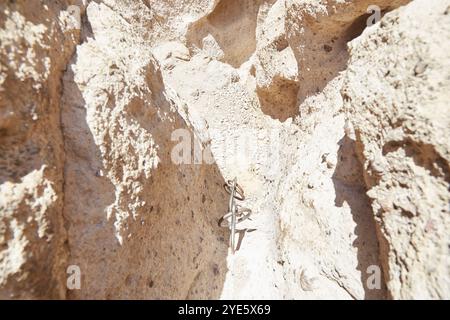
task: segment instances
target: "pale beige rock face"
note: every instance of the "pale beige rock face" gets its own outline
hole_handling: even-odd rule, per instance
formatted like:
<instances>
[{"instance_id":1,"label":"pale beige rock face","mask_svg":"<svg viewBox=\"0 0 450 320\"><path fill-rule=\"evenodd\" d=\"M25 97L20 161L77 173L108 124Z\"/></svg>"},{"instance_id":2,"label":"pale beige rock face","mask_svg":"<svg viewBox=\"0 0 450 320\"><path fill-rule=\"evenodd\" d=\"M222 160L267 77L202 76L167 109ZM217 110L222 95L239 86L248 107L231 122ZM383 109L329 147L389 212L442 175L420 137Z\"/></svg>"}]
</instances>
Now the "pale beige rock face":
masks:
<instances>
[{"instance_id":1,"label":"pale beige rock face","mask_svg":"<svg viewBox=\"0 0 450 320\"><path fill-rule=\"evenodd\" d=\"M17 298L65 298L66 235L62 212L64 203L63 182L64 152L60 124L61 77L78 40L79 33L75 28L76 22L68 11L68 1L60 1L58 5L50 1L44 7L40 2L16 1L11 4L2 0L0 7L0 289L0 299Z\"/></svg>"},{"instance_id":2,"label":"pale beige rock face","mask_svg":"<svg viewBox=\"0 0 450 320\"><path fill-rule=\"evenodd\" d=\"M351 56L342 91L346 111L356 133L357 151L363 163L365 180L368 187L381 245L381 261L385 266L388 289L393 298L448 298L450 286L449 270L450 219L449 215L450 153L448 134L450 119L448 104L450 100L450 26L449 5L448 1L432 1L432 3L418 2L387 15L378 28L370 28L363 37L355 40L350 47Z\"/></svg>"},{"instance_id":3,"label":"pale beige rock face","mask_svg":"<svg viewBox=\"0 0 450 320\"><path fill-rule=\"evenodd\" d=\"M206 0L160 1L108 0L65 2L31 5L23 0L0 6L0 298L139 299L189 298L260 299L375 299L450 298L449 135L450 1L408 1ZM238 251L233 255L228 248L229 232L216 222L227 211L228 199L222 183L236 176L247 194L243 204L255 213L240 226ZM180 128L189 136L193 160L197 150L213 163L174 164L172 157L179 143ZM75 290L66 287L68 265L81 268L81 289ZM382 9L382 21L366 28L370 4ZM371 288L373 267L380 267L380 288ZM82 16L79 29L75 15L67 6L77 5ZM240 149L236 142L248 141L247 149Z\"/></svg>"},{"instance_id":4,"label":"pale beige rock face","mask_svg":"<svg viewBox=\"0 0 450 320\"><path fill-rule=\"evenodd\" d=\"M92 34L77 50L64 77L64 94L62 100L62 119L66 153L65 174L65 200L64 214L68 221L69 263L80 266L82 274L82 290L70 291L69 298L148 298L217 298L222 290L226 268L224 264L227 248L224 231L216 225L222 211L226 210L226 200L222 177L215 165L177 165L171 162L171 150L176 144L170 140L174 129L184 129L191 134L190 138L198 140L189 124L183 121L175 104L166 93L159 69L145 41L136 30L122 20L119 14L106 5L92 3L87 8L87 17L91 22Z\"/></svg>"}]
</instances>

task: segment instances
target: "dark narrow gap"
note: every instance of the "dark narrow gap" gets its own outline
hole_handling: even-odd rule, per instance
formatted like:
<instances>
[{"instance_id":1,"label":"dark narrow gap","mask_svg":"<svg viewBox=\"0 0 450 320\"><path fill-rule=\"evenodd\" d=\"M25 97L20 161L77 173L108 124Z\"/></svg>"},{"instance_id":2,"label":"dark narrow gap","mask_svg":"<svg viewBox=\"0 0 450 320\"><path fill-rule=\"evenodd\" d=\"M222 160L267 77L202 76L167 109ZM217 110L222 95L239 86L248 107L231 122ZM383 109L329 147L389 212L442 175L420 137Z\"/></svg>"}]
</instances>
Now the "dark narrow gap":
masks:
<instances>
[{"instance_id":1,"label":"dark narrow gap","mask_svg":"<svg viewBox=\"0 0 450 320\"><path fill-rule=\"evenodd\" d=\"M380 263L380 251L376 228L370 200L366 193L366 187L364 182L363 167L358 158L355 149L356 143L346 135L339 142L339 147L337 159L338 161L332 178L336 194L335 203L336 207L342 207L346 202L350 208L353 219L356 225L354 232L357 237L352 245L357 248L357 256L358 264L357 269L361 274L361 282L364 288L365 294L365 299L386 299L386 288L383 276L380 273L381 289L369 289L367 286L368 277L372 274L368 272L370 266L378 266L382 272L383 269Z\"/></svg>"}]
</instances>

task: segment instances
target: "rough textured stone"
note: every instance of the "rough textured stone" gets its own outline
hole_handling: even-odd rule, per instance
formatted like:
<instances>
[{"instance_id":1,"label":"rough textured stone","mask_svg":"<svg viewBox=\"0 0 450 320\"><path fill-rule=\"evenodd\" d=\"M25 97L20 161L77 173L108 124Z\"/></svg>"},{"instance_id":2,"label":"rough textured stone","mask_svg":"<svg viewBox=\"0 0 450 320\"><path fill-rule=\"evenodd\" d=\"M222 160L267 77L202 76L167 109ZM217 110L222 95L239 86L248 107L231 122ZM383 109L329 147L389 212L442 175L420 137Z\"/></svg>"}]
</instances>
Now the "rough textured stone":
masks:
<instances>
[{"instance_id":1,"label":"rough textured stone","mask_svg":"<svg viewBox=\"0 0 450 320\"><path fill-rule=\"evenodd\" d=\"M67 9L69 4L67 1L40 3L41 2L16 1L0 3L0 288L0 298L65 298L65 263L67 252L65 244L66 234L62 212L64 202L63 183L64 150L60 127L60 114L61 80L62 74L79 38L79 33L76 28L76 20Z\"/></svg>"},{"instance_id":2,"label":"rough textured stone","mask_svg":"<svg viewBox=\"0 0 450 320\"><path fill-rule=\"evenodd\" d=\"M445 0L388 1L230 0L129 0L18 2L0 4L0 298L123 299L199 298L372 299L449 298L449 227L449 159L450 3ZM229 231L218 226L216 221L227 211L228 197L221 185L236 176L247 194L243 206L253 209L253 217L239 225L236 254L227 251ZM176 164L171 159L179 141L175 134L180 129L189 136L191 164ZM74 265L81 269L81 289L66 288L67 268ZM379 265L382 278L380 289L371 289L368 284L371 267ZM380 7L382 20L367 28L371 4ZM212 164L199 161L199 149L205 160L212 156ZM80 9L81 25L77 24L75 7Z\"/></svg>"},{"instance_id":3,"label":"rough textured stone","mask_svg":"<svg viewBox=\"0 0 450 320\"><path fill-rule=\"evenodd\" d=\"M381 245L381 260L386 271L386 281L392 298L447 298L450 288L449 275L449 239L450 221L449 213L450 155L450 142L447 134L450 127L450 114L448 108L450 93L450 52L444 44L450 41L450 20L447 1L433 1L432 7L427 3L419 1L386 16L377 28L371 28L360 38L355 40L350 47L351 56L342 91L348 116L352 123L356 134L357 150L364 167L364 178L368 187Z\"/></svg>"}]
</instances>

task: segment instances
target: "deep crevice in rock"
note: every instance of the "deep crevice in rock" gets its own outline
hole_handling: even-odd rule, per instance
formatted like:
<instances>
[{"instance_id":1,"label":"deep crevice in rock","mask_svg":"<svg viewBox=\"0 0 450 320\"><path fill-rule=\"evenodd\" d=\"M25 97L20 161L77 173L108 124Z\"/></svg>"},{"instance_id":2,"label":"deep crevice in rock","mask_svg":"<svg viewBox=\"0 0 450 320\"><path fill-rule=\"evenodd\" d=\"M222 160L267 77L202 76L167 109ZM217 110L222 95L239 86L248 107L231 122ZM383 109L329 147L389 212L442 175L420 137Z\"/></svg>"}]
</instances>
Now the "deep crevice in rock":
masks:
<instances>
[{"instance_id":1,"label":"deep crevice in rock","mask_svg":"<svg viewBox=\"0 0 450 320\"><path fill-rule=\"evenodd\" d=\"M445 297L446 269L442 267L448 247L446 236L449 171L447 145L441 136L448 124L437 114L444 106L449 56L437 45L449 29L435 27L445 25L449 5L436 1L437 9L417 0L404 10L395 11L369 32L365 32L368 1L242 1L234 0L105 2L97 0L75 3L83 7L81 40L63 77L63 97L57 72L62 71L74 44L71 13L63 10L72 0L48 4L46 10L18 1L0 4L0 191L0 298L66 298L72 299L157 298L251 298L362 298ZM228 230L217 227L217 220L227 212L228 199L222 184L236 176L248 196L243 204L254 211L252 218L240 232L235 256L228 251ZM176 164L172 159L174 129L187 131L190 145L209 149L218 164ZM380 291L368 289L368 267L382 265L385 280ZM81 290L66 288L66 266L81 267ZM249 135L256 152L250 156L227 143ZM376 0L384 14L407 1ZM347 133L346 120L355 124L356 138ZM226 161L229 155L237 157L240 163ZM346 44L360 36L348 52ZM192 147L188 153L191 159L196 155ZM15 21L3 23L6 17Z\"/></svg>"},{"instance_id":2,"label":"deep crevice in rock","mask_svg":"<svg viewBox=\"0 0 450 320\"><path fill-rule=\"evenodd\" d=\"M194 46L201 49L206 52L212 57L229 64L234 67L238 68L241 64L248 60L256 48L256 30L259 7L265 0L259 0L255 2L236 0L221 0L210 14L204 18L190 26L187 36L188 42Z\"/></svg>"},{"instance_id":3,"label":"deep crevice in rock","mask_svg":"<svg viewBox=\"0 0 450 320\"><path fill-rule=\"evenodd\" d=\"M361 274L361 282L363 285L365 293L365 299L382 299L386 297L386 286L383 281L381 290L374 290L367 287L368 274L367 271L370 266L380 266L378 240L376 236L376 229L370 200L366 194L366 187L364 183L363 168L356 153L356 142L346 135L339 141L339 148L337 156L337 163L332 178L336 194L335 203L336 207L342 207L345 201L349 206L351 211L352 217L356 224L355 233L357 237L353 242L353 246L357 248L358 265L357 268Z\"/></svg>"}]
</instances>

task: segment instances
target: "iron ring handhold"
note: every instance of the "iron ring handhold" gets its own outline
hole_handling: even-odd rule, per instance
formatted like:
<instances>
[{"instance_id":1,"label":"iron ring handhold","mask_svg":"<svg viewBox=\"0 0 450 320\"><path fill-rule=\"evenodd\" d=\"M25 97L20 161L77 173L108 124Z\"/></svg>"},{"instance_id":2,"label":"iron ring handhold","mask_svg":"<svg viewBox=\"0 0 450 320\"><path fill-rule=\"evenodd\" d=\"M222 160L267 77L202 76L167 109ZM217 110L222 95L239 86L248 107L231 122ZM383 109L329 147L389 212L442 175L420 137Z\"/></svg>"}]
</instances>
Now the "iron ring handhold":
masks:
<instances>
[{"instance_id":1,"label":"iron ring handhold","mask_svg":"<svg viewBox=\"0 0 450 320\"><path fill-rule=\"evenodd\" d=\"M238 224L246 220L250 217L252 213L251 209L239 206L235 206L237 207L236 212L236 220L235 224ZM230 221L228 219L232 216L232 212L229 212L219 219L218 225L221 227L225 227L229 228L231 225Z\"/></svg>"},{"instance_id":2,"label":"iron ring handhold","mask_svg":"<svg viewBox=\"0 0 450 320\"><path fill-rule=\"evenodd\" d=\"M242 188L239 184L236 183L235 191L236 191L234 198L241 201L245 200L245 197L244 192ZM223 185L225 190L230 194L232 193L233 180L228 180L227 183L226 183Z\"/></svg>"}]
</instances>

